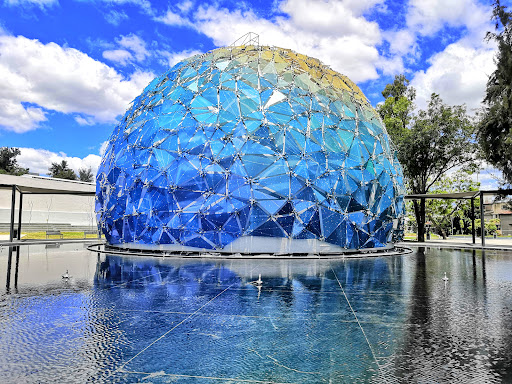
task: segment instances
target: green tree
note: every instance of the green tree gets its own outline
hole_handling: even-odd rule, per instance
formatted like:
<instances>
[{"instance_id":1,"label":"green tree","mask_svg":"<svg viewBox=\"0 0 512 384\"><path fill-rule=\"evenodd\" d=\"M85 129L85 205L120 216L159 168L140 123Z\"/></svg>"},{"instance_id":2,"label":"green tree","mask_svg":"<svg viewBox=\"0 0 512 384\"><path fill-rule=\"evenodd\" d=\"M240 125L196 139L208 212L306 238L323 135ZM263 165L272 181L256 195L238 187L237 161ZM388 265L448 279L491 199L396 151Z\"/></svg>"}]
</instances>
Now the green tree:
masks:
<instances>
[{"instance_id":1,"label":"green tree","mask_svg":"<svg viewBox=\"0 0 512 384\"><path fill-rule=\"evenodd\" d=\"M406 133L411 121L414 108L414 101L416 93L414 88L409 85L409 81L403 74L395 76L393 83L387 84L382 94L385 100L377 109L385 125L388 132L392 138L401 137Z\"/></svg>"},{"instance_id":2,"label":"green tree","mask_svg":"<svg viewBox=\"0 0 512 384\"><path fill-rule=\"evenodd\" d=\"M470 211L470 203L468 200L444 199L429 199L426 203L426 216L438 233L445 239L451 231L453 220L458 217L467 220L471 218L464 218L465 213ZM435 194L455 192L478 191L479 183L472 181L470 172L459 171L450 176L444 176L431 186L431 193Z\"/></svg>"},{"instance_id":3,"label":"green tree","mask_svg":"<svg viewBox=\"0 0 512 384\"><path fill-rule=\"evenodd\" d=\"M87 182L92 182L93 180L93 175L91 167L87 168L80 168L78 177L80 181Z\"/></svg>"},{"instance_id":4,"label":"green tree","mask_svg":"<svg viewBox=\"0 0 512 384\"><path fill-rule=\"evenodd\" d=\"M491 220L486 220L484 225L485 233L486 235L490 234L492 235L496 233L497 233L498 226L500 225L500 220L498 219L489 219ZM481 231L481 219L477 219L476 221L475 219L475 227L477 231Z\"/></svg>"},{"instance_id":5,"label":"green tree","mask_svg":"<svg viewBox=\"0 0 512 384\"><path fill-rule=\"evenodd\" d=\"M50 166L48 175L51 177L65 179L74 180L78 179L75 173L72 169L70 169L67 163L67 161L63 160L62 159L61 163L54 163Z\"/></svg>"},{"instance_id":6,"label":"green tree","mask_svg":"<svg viewBox=\"0 0 512 384\"><path fill-rule=\"evenodd\" d=\"M18 166L16 157L21 153L18 148L4 147L0 147L0 174L21 175L28 173L29 169Z\"/></svg>"},{"instance_id":7,"label":"green tree","mask_svg":"<svg viewBox=\"0 0 512 384\"><path fill-rule=\"evenodd\" d=\"M457 167L470 166L475 167L475 140L474 127L466 112L465 106L449 106L443 103L439 95L433 93L426 110L420 110L416 116L413 115L415 93L406 78L401 75L395 77L395 82L387 85L383 94L387 99L379 111L393 142L397 149L397 156L403 168L409 191L414 194L426 194L437 181L448 171ZM425 237L426 204L424 199L413 201L414 210L418 233L418 241L424 241Z\"/></svg>"},{"instance_id":8,"label":"green tree","mask_svg":"<svg viewBox=\"0 0 512 384\"><path fill-rule=\"evenodd\" d=\"M497 52L495 58L496 69L489 77L484 101L485 105L479 125L479 141L486 160L502 171L504 176L508 183L512 183L512 64L512 13L507 11L505 6L501 6L501 0L495 0L492 19L495 23L495 32L488 32L485 39L497 42Z\"/></svg>"}]
</instances>

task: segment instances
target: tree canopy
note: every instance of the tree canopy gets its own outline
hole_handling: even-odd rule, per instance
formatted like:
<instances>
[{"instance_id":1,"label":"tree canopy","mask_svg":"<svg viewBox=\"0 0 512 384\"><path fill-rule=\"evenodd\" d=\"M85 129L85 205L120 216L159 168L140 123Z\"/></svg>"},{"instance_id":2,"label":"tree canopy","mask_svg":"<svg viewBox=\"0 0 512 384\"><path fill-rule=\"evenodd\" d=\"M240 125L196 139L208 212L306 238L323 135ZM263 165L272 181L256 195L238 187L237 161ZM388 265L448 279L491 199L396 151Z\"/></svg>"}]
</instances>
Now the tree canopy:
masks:
<instances>
[{"instance_id":1,"label":"tree canopy","mask_svg":"<svg viewBox=\"0 0 512 384\"><path fill-rule=\"evenodd\" d=\"M18 165L16 157L21 153L18 148L4 147L0 147L0 174L4 174L17 175L17 176L25 174L29 172L29 168L23 168Z\"/></svg>"},{"instance_id":2,"label":"tree canopy","mask_svg":"<svg viewBox=\"0 0 512 384\"><path fill-rule=\"evenodd\" d=\"M89 168L80 168L79 171L78 177L80 181L87 182L92 182L94 177L93 176L92 170L89 166Z\"/></svg>"},{"instance_id":3,"label":"tree canopy","mask_svg":"<svg viewBox=\"0 0 512 384\"><path fill-rule=\"evenodd\" d=\"M454 218L461 218L465 221L471 219L465 217L467 212L471 210L469 200L465 199L429 199L426 204L426 216L434 228L445 238L450 231ZM470 172L459 171L449 176L444 176L437 181L432 187L431 192L435 194L455 192L478 191L479 183L472 181ZM463 226L459 224L461 229Z\"/></svg>"},{"instance_id":4,"label":"tree canopy","mask_svg":"<svg viewBox=\"0 0 512 384\"><path fill-rule=\"evenodd\" d=\"M51 177L64 179L75 180L77 179L77 176L74 171L70 168L69 167L67 161L63 160L62 159L61 163L54 163L50 166L48 175Z\"/></svg>"},{"instance_id":5,"label":"tree canopy","mask_svg":"<svg viewBox=\"0 0 512 384\"><path fill-rule=\"evenodd\" d=\"M466 113L466 106L449 106L443 103L439 95L432 93L427 109L421 110L415 115L413 114L415 93L405 76L398 74L392 84L388 84L382 95L388 98L378 109L390 136L397 149L397 156L404 170L404 174L410 191L415 194L426 194L434 184L449 170L459 167L474 165L476 158L475 130L472 122ZM425 201L413 201L418 228L418 241L424 241L425 217Z\"/></svg>"},{"instance_id":6,"label":"tree canopy","mask_svg":"<svg viewBox=\"0 0 512 384\"><path fill-rule=\"evenodd\" d=\"M497 53L495 57L496 70L489 76L484 102L485 106L479 125L479 141L486 160L502 171L504 177L508 183L512 183L512 13L507 11L505 6L501 6L501 0L495 0L492 19L495 23L495 31L487 33L486 39L497 42Z\"/></svg>"},{"instance_id":7,"label":"tree canopy","mask_svg":"<svg viewBox=\"0 0 512 384\"><path fill-rule=\"evenodd\" d=\"M395 76L393 83L387 84L382 94L385 99L384 103L378 107L378 111L382 118L388 132L392 138L396 137L400 137L404 135L412 119L412 113L414 109L415 89L409 85L409 81L403 74Z\"/></svg>"}]
</instances>

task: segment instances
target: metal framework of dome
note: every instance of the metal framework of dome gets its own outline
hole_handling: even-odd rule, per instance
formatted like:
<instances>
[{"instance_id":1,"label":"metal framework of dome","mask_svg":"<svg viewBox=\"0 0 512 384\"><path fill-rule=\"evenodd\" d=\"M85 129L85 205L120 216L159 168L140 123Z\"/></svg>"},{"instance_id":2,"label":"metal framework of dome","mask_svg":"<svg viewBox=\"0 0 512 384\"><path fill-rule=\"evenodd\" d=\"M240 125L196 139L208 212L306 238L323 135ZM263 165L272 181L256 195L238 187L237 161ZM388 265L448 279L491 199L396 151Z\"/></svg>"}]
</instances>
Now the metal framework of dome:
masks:
<instances>
[{"instance_id":1,"label":"metal framework of dome","mask_svg":"<svg viewBox=\"0 0 512 384\"><path fill-rule=\"evenodd\" d=\"M316 59L281 48L251 45L222 48L184 60L150 83L134 101L112 134L97 175L97 220L109 244L125 247L169 249L173 250L200 249L236 252L341 252L345 249L387 248L403 233L404 193L402 170L380 118L357 86L345 76L334 71Z\"/></svg>"}]
</instances>

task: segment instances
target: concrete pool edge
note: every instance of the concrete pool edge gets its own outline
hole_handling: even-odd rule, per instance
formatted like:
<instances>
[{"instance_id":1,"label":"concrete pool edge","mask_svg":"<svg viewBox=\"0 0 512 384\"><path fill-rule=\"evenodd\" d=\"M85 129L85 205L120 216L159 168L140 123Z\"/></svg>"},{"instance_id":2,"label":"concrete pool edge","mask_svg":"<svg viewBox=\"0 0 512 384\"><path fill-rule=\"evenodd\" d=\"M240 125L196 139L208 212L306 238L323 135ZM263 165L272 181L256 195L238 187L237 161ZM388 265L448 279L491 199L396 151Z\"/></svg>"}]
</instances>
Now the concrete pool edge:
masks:
<instances>
[{"instance_id":1,"label":"concrete pool edge","mask_svg":"<svg viewBox=\"0 0 512 384\"><path fill-rule=\"evenodd\" d=\"M481 244L477 244L457 242L435 241L423 242L419 242L405 241L397 243L397 245L408 247L434 247L439 248L462 249L468 249L491 250L495 250L512 251L512 245L487 245L482 247Z\"/></svg>"},{"instance_id":2,"label":"concrete pool edge","mask_svg":"<svg viewBox=\"0 0 512 384\"><path fill-rule=\"evenodd\" d=\"M207 252L201 250L197 251L181 252L170 252L154 250L137 250L126 248L110 247L103 243L98 244L93 244L87 247L88 251L109 254L131 256L147 256L163 258L190 259L271 259L305 260L303 259L316 260L343 259L350 258L371 258L383 256L403 255L404 254L412 253L411 249L405 246L396 246L392 248L387 248L380 251L351 251L344 253L329 253L319 254L307 253L299 254L259 253L234 253L213 251Z\"/></svg>"}]
</instances>

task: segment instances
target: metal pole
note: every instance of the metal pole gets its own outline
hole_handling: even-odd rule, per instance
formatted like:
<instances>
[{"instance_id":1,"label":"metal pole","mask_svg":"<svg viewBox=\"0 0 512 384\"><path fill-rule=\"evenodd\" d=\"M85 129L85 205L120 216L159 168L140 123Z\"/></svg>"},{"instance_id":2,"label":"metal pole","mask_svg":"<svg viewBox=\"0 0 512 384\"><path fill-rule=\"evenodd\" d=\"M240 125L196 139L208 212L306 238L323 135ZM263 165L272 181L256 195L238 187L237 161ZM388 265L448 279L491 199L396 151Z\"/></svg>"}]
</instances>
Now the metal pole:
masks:
<instances>
[{"instance_id":1,"label":"metal pole","mask_svg":"<svg viewBox=\"0 0 512 384\"><path fill-rule=\"evenodd\" d=\"M11 271L13 247L11 246L9 246L8 253L8 262L7 269L6 284L6 288L8 292L10 288Z\"/></svg>"},{"instance_id":2,"label":"metal pole","mask_svg":"<svg viewBox=\"0 0 512 384\"><path fill-rule=\"evenodd\" d=\"M485 227L484 208L484 195L483 191L480 191L480 204L481 224L481 246L484 247L485 245Z\"/></svg>"},{"instance_id":3,"label":"metal pole","mask_svg":"<svg viewBox=\"0 0 512 384\"><path fill-rule=\"evenodd\" d=\"M472 239L472 243L474 244L476 243L476 239L475 220L475 214L474 197L472 197L471 200L471 221Z\"/></svg>"},{"instance_id":4,"label":"metal pole","mask_svg":"<svg viewBox=\"0 0 512 384\"><path fill-rule=\"evenodd\" d=\"M10 226L10 235L9 239L11 243L12 242L14 237L14 228L15 212L16 190L15 186L12 186L12 192L11 207Z\"/></svg>"},{"instance_id":5,"label":"metal pole","mask_svg":"<svg viewBox=\"0 0 512 384\"><path fill-rule=\"evenodd\" d=\"M16 246L16 255L15 268L14 287L15 288L17 289L18 284L18 280L19 262L19 258L20 246Z\"/></svg>"},{"instance_id":6,"label":"metal pole","mask_svg":"<svg viewBox=\"0 0 512 384\"><path fill-rule=\"evenodd\" d=\"M17 239L20 240L21 238L21 234L22 216L22 212L23 198L23 194L24 193L20 192L19 210L18 221L18 228Z\"/></svg>"}]
</instances>

